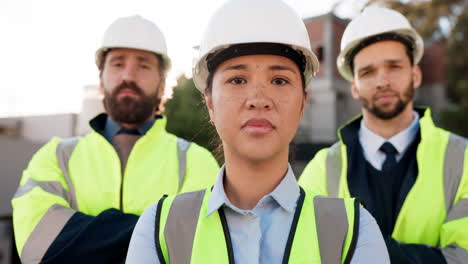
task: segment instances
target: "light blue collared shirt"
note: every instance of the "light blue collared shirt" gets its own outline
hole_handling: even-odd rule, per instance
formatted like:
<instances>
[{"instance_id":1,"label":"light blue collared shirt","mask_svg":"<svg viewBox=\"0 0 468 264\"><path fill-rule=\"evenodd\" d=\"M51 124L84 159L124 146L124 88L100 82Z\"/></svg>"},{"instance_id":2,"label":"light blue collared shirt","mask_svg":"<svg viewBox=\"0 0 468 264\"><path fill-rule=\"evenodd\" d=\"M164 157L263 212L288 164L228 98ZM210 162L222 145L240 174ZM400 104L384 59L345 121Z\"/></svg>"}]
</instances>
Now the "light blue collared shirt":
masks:
<instances>
[{"instance_id":1,"label":"light blue collared shirt","mask_svg":"<svg viewBox=\"0 0 468 264\"><path fill-rule=\"evenodd\" d=\"M122 126L108 116L106 122L104 130L104 137L111 143L112 143L112 139L122 128ZM153 119L138 126L137 129L138 131L142 136L146 134L150 129L153 125L156 120L157 119Z\"/></svg>"},{"instance_id":2,"label":"light blue collared shirt","mask_svg":"<svg viewBox=\"0 0 468 264\"><path fill-rule=\"evenodd\" d=\"M401 131L392 137L388 139L386 139L368 129L365 124L363 118L361 121L361 125L359 131L359 140L362 147L365 159L377 170L381 170L383 164L386 158L386 154L378 149L386 142L389 142L395 147L398 152L396 156L397 161L401 160L406 150L416 137L420 127L419 122L419 114L415 111L413 111L414 115L414 118L411 124L405 129Z\"/></svg>"},{"instance_id":3,"label":"light blue collared shirt","mask_svg":"<svg viewBox=\"0 0 468 264\"><path fill-rule=\"evenodd\" d=\"M208 202L208 211L206 218L215 211L222 207L225 213L231 237L235 262L244 264L257 263L268 264L281 263L288 237L300 191L291 167L288 167L287 173L276 189L262 198L252 210L243 210L238 208L231 203L225 193L223 184L224 180L224 165L221 169ZM351 263L390 263L386 247L379 229L374 219L362 206L360 209L359 234L356 247ZM160 264L155 248L154 231L155 219L157 204L154 204L146 210L140 218L134 230L130 243L126 263L131 264L147 263Z\"/></svg>"}]
</instances>

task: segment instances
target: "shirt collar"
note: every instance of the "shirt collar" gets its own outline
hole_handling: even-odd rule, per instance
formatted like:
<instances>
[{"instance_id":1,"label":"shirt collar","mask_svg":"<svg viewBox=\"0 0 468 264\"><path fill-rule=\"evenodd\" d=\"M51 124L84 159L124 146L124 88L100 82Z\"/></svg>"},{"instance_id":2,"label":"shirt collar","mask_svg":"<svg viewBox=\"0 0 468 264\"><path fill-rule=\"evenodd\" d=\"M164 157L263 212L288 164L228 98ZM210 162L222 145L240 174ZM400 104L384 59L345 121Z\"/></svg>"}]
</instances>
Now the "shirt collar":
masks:
<instances>
[{"instance_id":1,"label":"shirt collar","mask_svg":"<svg viewBox=\"0 0 468 264\"><path fill-rule=\"evenodd\" d=\"M387 141L391 143L397 150L399 155L401 155L411 143L415 138L419 130L419 114L415 111L413 111L414 117L413 121L409 126L392 137L388 139L386 139L376 134L366 127L364 119L361 120L361 126L359 132L360 143L364 149L368 150L370 155L377 153L382 144Z\"/></svg>"},{"instance_id":2,"label":"shirt collar","mask_svg":"<svg viewBox=\"0 0 468 264\"><path fill-rule=\"evenodd\" d=\"M106 122L104 130L104 137L110 142L112 142L112 138L121 130L122 126L115 121L110 117L108 115ZM155 121L155 119L146 122L138 126L137 129L140 133L141 135L145 135L153 125Z\"/></svg>"},{"instance_id":3,"label":"shirt collar","mask_svg":"<svg viewBox=\"0 0 468 264\"><path fill-rule=\"evenodd\" d=\"M290 165L288 163L288 168L287 172L285 176L280 183L272 192L268 194L263 198L260 201L264 199L265 197L270 196L284 209L292 214L294 211L296 206L297 200L300 194L300 190L298 185L294 174ZM227 197L225 192L223 183L225 172L225 165L223 165L219 172L214 186L211 193L208 204L207 217L216 211L222 206L225 205L238 212L243 211L231 203Z\"/></svg>"},{"instance_id":4,"label":"shirt collar","mask_svg":"<svg viewBox=\"0 0 468 264\"><path fill-rule=\"evenodd\" d=\"M138 128L137 128L141 135L144 135L149 131L156 121L156 119L152 119L152 120L146 122L138 126Z\"/></svg>"}]
</instances>

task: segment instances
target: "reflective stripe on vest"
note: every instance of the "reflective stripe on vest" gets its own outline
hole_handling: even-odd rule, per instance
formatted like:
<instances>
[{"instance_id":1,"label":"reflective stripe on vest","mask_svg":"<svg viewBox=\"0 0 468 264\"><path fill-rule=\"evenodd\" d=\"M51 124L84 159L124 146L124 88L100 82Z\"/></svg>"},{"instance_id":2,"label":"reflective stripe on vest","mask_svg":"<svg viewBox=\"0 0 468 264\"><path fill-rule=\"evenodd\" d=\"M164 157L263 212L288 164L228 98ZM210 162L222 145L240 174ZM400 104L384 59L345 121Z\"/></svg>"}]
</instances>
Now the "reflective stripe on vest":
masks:
<instances>
[{"instance_id":1,"label":"reflective stripe on vest","mask_svg":"<svg viewBox=\"0 0 468 264\"><path fill-rule=\"evenodd\" d=\"M457 201L457 197L456 196L464 170L464 166L465 152L468 145L468 141L462 137L452 134L451 133L445 158L444 175L451 175L451 177L444 177L445 202L446 204L447 216L445 220L445 223L451 222L451 229L455 230L457 229L461 230L466 228L466 224L453 222L453 221L468 217L468 198L462 198ZM448 234L443 237L451 240L448 245L443 245L442 253L447 261L447 263L461 263L468 259L468 251L465 243L465 248L461 247L456 243L453 243L452 233L447 229ZM441 239L441 243L447 243L446 239Z\"/></svg>"},{"instance_id":2,"label":"reflective stripe on vest","mask_svg":"<svg viewBox=\"0 0 468 264\"><path fill-rule=\"evenodd\" d=\"M230 236L223 210L219 210L206 218L206 210L211 191L207 190L183 194L161 199L158 204L155 222L155 232L156 250L161 263L210 263L214 261L218 263L234 263L234 258ZM301 188L301 194L297 204L296 210L283 257L283 263L302 263L306 261L310 263L349 263L355 247L359 224L359 203L353 199L345 199L307 196Z\"/></svg>"},{"instance_id":3,"label":"reflective stripe on vest","mask_svg":"<svg viewBox=\"0 0 468 264\"><path fill-rule=\"evenodd\" d=\"M177 152L179 164L178 169L179 181L178 192L180 192L182 188L184 180L186 174L187 158L187 152L191 144L191 142L184 140L186 139L181 138L177 138Z\"/></svg>"},{"instance_id":4,"label":"reflective stripe on vest","mask_svg":"<svg viewBox=\"0 0 468 264\"><path fill-rule=\"evenodd\" d=\"M25 184L19 187L14 195L13 199L15 199L27 194L31 191L36 187L40 187L42 189L46 192L52 194L62 197L66 200L68 201L66 197L70 197L71 194L66 189L62 187L61 183L58 181L36 181L29 177Z\"/></svg>"},{"instance_id":5,"label":"reflective stripe on vest","mask_svg":"<svg viewBox=\"0 0 468 264\"><path fill-rule=\"evenodd\" d=\"M467 150L467 143L466 139L442 130L437 130L428 135L440 137L431 140L430 145L422 139L417 151L417 161L419 165L419 173L415 183L405 200L396 221L392 237L397 240L406 243L416 243L443 247L448 245L446 240L451 241L449 234L454 230L448 232L446 226L443 238L440 229L447 222L466 217L468 210L466 199L457 200L457 192L464 173L465 154ZM327 151L326 162L327 191L331 197L349 197L349 188L346 182L348 177L346 151L346 146L338 142ZM431 204L433 210L424 214L424 218L420 218L427 202ZM427 230L438 230L438 232L427 232Z\"/></svg>"},{"instance_id":6,"label":"reflective stripe on vest","mask_svg":"<svg viewBox=\"0 0 468 264\"><path fill-rule=\"evenodd\" d=\"M40 263L45 254L52 243L57 237L65 225L75 212L74 210L58 204L55 204L50 207L31 233L25 243L21 252L21 262L26 264L33 263Z\"/></svg>"},{"instance_id":7,"label":"reflective stripe on vest","mask_svg":"<svg viewBox=\"0 0 468 264\"><path fill-rule=\"evenodd\" d=\"M446 151L445 155L444 166L444 189L445 197L446 211L449 212L452 208L459 185L463 174L464 168L464 163L465 151L468 144L468 141L464 138L454 134L450 134L449 140Z\"/></svg>"},{"instance_id":8,"label":"reflective stripe on vest","mask_svg":"<svg viewBox=\"0 0 468 264\"><path fill-rule=\"evenodd\" d=\"M71 208L77 210L76 196L72 182L68 172L68 163L70 156L78 142L80 138L79 137L75 137L62 140L58 145L56 149L56 155L58 164L61 170L69 188L69 190L64 189L59 181L36 181L30 177L25 184L19 187L14 196L14 198L18 198L30 192L33 188L38 187L42 188L46 192L59 196L63 198L69 203Z\"/></svg>"},{"instance_id":9,"label":"reflective stripe on vest","mask_svg":"<svg viewBox=\"0 0 468 264\"><path fill-rule=\"evenodd\" d=\"M69 161L72 153L79 141L81 137L74 137L72 138L63 139L58 145L56 151L56 155L58 164L67 183L68 184L70 197L67 201L69 202L71 208L78 210L78 207L76 197L75 189L70 177L69 173L68 168Z\"/></svg>"},{"instance_id":10,"label":"reflective stripe on vest","mask_svg":"<svg viewBox=\"0 0 468 264\"><path fill-rule=\"evenodd\" d=\"M71 200L69 200L71 208L78 210L76 200L76 196L74 191L74 187L71 181L68 171L68 164L72 153L79 141L81 137L75 137L62 140L57 147L56 154L58 163L70 189L69 190ZM187 152L191 144L192 143L181 138L177 138L177 154L179 163L178 174L178 183L179 181L178 190L179 193L182 188L186 173L187 159Z\"/></svg>"},{"instance_id":11,"label":"reflective stripe on vest","mask_svg":"<svg viewBox=\"0 0 468 264\"><path fill-rule=\"evenodd\" d=\"M451 208L463 173L464 165L464 154L468 143L467 143L466 139L451 133L450 135L445 155L444 166L444 190L446 207L447 213ZM326 165L327 187L328 195L332 197L338 197L341 177L347 177L347 173L343 175L342 170L343 155L341 149L341 143L337 142L331 146L327 154Z\"/></svg>"},{"instance_id":12,"label":"reflective stripe on vest","mask_svg":"<svg viewBox=\"0 0 468 264\"><path fill-rule=\"evenodd\" d=\"M327 154L326 165L327 182L327 186L328 196L333 197L338 197L339 192L339 188L342 171L342 162L341 143L337 142L331 146Z\"/></svg>"},{"instance_id":13,"label":"reflective stripe on vest","mask_svg":"<svg viewBox=\"0 0 468 264\"><path fill-rule=\"evenodd\" d=\"M349 227L347 216L347 211L343 202L343 199L338 198L320 197L319 196L314 198L315 213L318 238L322 263L341 263L341 255L336 254L336 249L351 248L349 252L353 252L356 245L356 239L359 232L359 204L357 200L355 201L354 216L354 225L352 225L354 237L350 245L345 245L346 240ZM347 254L344 263L350 263L353 254Z\"/></svg>"}]
</instances>

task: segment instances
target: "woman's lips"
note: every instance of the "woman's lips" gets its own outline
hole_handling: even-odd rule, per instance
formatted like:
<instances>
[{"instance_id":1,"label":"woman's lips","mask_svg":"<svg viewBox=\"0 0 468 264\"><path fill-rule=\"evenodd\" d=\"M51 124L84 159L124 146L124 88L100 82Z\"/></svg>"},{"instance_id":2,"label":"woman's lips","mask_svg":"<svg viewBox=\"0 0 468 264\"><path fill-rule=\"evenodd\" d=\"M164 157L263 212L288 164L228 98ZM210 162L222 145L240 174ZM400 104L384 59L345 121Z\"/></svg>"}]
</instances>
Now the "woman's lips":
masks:
<instances>
[{"instance_id":1,"label":"woman's lips","mask_svg":"<svg viewBox=\"0 0 468 264\"><path fill-rule=\"evenodd\" d=\"M242 129L243 130L249 133L256 135L261 135L266 134L270 132L275 128L271 122L269 120L260 118L261 119L255 118L249 120L243 124Z\"/></svg>"}]
</instances>

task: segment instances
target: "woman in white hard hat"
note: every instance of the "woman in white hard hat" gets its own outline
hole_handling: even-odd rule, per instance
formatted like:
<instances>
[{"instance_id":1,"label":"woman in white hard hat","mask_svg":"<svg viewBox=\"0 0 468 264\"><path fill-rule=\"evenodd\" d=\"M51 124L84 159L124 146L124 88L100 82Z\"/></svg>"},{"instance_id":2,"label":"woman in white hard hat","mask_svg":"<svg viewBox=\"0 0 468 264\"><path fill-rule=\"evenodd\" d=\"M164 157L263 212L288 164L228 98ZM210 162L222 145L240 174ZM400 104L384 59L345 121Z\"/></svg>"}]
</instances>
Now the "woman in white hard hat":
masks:
<instances>
[{"instance_id":1,"label":"woman in white hard hat","mask_svg":"<svg viewBox=\"0 0 468 264\"><path fill-rule=\"evenodd\" d=\"M289 6L278 0L231 0L218 9L211 19L200 46L200 58L194 68L194 80L197 87L204 95L210 117L221 139L224 151L225 162L213 187L201 191L163 198L143 214L134 230L127 258L127 263L347 263L389 263L384 241L374 220L356 200L316 197L314 191L300 189L288 162L289 144L294 136L302 116L307 97L306 87L318 68L318 62L311 50L307 31L301 19Z\"/></svg>"}]
</instances>

